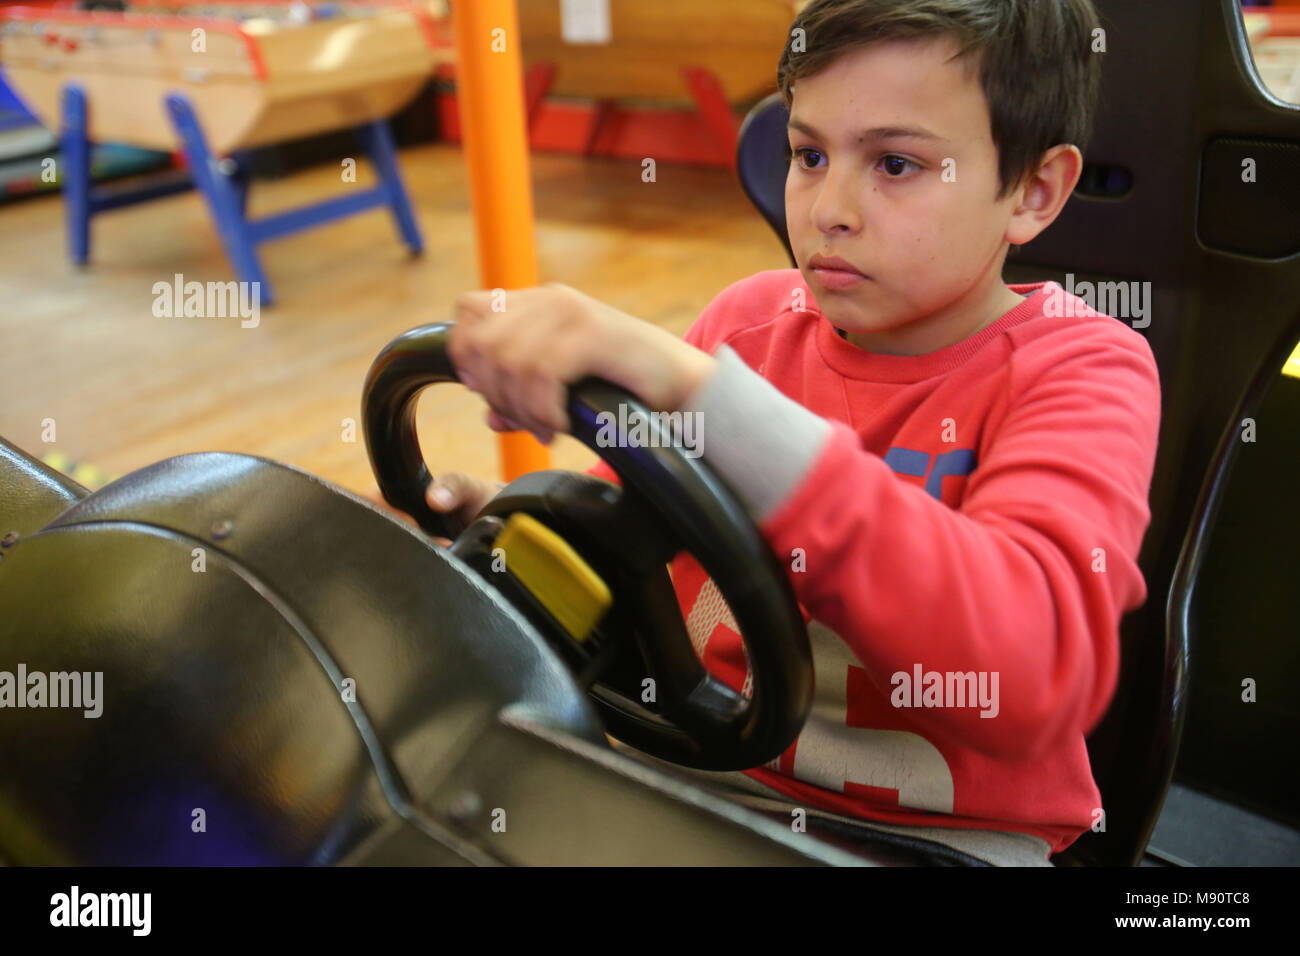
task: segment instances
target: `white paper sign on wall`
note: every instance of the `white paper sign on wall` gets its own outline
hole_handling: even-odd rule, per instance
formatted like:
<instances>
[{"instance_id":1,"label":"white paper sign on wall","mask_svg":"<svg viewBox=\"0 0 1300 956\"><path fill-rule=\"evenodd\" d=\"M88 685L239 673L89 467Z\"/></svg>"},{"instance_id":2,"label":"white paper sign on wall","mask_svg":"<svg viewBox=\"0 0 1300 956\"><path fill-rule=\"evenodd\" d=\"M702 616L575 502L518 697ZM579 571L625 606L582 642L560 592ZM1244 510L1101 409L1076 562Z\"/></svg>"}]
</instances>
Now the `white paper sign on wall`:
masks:
<instances>
[{"instance_id":1,"label":"white paper sign on wall","mask_svg":"<svg viewBox=\"0 0 1300 956\"><path fill-rule=\"evenodd\" d=\"M610 0L561 0L562 39L568 44L606 44L611 42Z\"/></svg>"}]
</instances>

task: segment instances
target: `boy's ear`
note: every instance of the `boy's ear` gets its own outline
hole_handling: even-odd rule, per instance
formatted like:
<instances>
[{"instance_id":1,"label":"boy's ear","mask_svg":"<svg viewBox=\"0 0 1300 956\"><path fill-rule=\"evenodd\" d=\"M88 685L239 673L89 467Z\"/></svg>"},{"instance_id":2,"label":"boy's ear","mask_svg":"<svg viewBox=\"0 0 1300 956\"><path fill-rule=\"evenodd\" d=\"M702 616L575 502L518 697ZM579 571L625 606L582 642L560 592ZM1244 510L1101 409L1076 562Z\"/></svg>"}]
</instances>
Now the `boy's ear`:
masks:
<instances>
[{"instance_id":1,"label":"boy's ear","mask_svg":"<svg viewBox=\"0 0 1300 956\"><path fill-rule=\"evenodd\" d=\"M1012 245L1023 245L1036 237L1054 221L1070 197L1081 175L1082 167L1082 155L1075 145L1064 144L1052 148L1045 153L1037 171L1031 174L1018 190L1019 198L1014 208L1005 237Z\"/></svg>"}]
</instances>

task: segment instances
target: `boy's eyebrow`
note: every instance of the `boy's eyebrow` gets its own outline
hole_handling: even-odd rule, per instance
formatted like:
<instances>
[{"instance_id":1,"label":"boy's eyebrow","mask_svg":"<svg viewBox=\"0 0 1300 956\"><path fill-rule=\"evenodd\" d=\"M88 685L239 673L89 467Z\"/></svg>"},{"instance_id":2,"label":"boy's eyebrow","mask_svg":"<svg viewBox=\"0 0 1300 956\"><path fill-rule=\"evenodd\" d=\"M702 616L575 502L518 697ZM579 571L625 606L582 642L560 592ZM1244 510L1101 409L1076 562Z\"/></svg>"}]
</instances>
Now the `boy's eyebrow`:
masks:
<instances>
[{"instance_id":1,"label":"boy's eyebrow","mask_svg":"<svg viewBox=\"0 0 1300 956\"><path fill-rule=\"evenodd\" d=\"M858 141L909 138L939 141L943 138L921 127L892 127L879 127L863 131L858 135ZM798 130L814 138L821 139L821 134L810 125L800 120L791 118L788 123L788 127Z\"/></svg>"}]
</instances>

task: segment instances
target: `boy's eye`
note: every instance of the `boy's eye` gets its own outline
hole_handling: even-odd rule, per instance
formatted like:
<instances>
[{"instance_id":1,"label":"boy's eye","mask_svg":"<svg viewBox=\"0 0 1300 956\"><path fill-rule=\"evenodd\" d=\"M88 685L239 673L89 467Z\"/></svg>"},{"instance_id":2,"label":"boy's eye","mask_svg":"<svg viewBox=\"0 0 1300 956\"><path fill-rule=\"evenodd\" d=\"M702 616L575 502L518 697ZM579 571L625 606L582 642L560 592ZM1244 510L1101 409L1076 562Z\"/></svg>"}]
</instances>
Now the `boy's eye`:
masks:
<instances>
[{"instance_id":1,"label":"boy's eye","mask_svg":"<svg viewBox=\"0 0 1300 956\"><path fill-rule=\"evenodd\" d=\"M799 160L801 167L807 169L822 165L822 160L826 157L819 151L811 148L801 147L793 151L794 157ZM812 160L811 165L806 161Z\"/></svg>"},{"instance_id":2,"label":"boy's eye","mask_svg":"<svg viewBox=\"0 0 1300 956\"><path fill-rule=\"evenodd\" d=\"M908 166L912 166L917 164L903 157L895 155L889 155L882 158L881 163L883 170L892 178L900 178L906 171Z\"/></svg>"}]
</instances>

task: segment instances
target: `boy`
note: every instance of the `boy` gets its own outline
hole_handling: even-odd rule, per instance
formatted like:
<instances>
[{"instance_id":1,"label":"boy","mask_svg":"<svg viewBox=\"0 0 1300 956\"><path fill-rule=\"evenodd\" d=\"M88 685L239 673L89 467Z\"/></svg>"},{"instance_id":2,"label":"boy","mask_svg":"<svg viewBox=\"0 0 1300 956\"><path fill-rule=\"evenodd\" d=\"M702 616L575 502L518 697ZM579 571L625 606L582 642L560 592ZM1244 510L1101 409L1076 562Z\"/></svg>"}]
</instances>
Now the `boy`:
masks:
<instances>
[{"instance_id":1,"label":"boy","mask_svg":"<svg viewBox=\"0 0 1300 956\"><path fill-rule=\"evenodd\" d=\"M996 862L1046 863L1099 819L1101 798L1091 774L1084 738L1103 715L1116 686L1119 618L1147 597L1136 559L1146 526L1160 410L1159 380L1151 351L1142 336L1049 283L1007 287L1000 279L1009 246L1028 242L1052 224L1077 183L1099 83L1100 54L1091 53L1096 16L1089 0L813 0L796 18L778 70L779 87L791 105L787 221L799 269L763 272L724 289L681 340L561 285L511 292L506 313L492 313L489 292L459 298L449 350L464 382L488 399L492 427L529 429L545 442L565 427L566 384L591 374L623 385L658 410L698 412L707 425L704 458L736 488L777 555L803 555L790 575L813 641L817 698L797 743L772 764L745 772L749 789L801 806L933 837ZM734 623L696 563L679 557L673 576L697 648L710 671L741 689L747 668ZM472 515L497 487L451 474L429 492L432 508Z\"/></svg>"}]
</instances>

